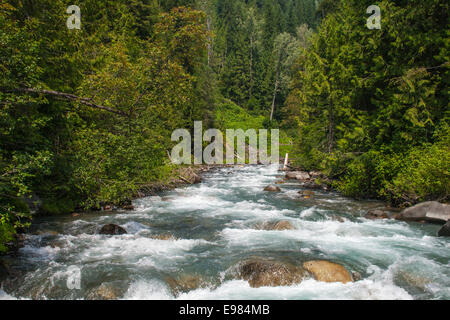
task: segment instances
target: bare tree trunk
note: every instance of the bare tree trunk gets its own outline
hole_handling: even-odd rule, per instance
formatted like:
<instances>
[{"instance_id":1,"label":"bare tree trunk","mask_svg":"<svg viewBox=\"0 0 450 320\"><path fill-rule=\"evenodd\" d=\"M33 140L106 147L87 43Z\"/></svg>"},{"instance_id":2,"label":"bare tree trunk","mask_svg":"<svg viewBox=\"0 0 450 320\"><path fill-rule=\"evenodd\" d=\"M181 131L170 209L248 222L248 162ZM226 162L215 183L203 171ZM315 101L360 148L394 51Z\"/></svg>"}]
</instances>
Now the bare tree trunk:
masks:
<instances>
[{"instance_id":1,"label":"bare tree trunk","mask_svg":"<svg viewBox=\"0 0 450 320\"><path fill-rule=\"evenodd\" d=\"M273 96L271 112L270 121L274 120L273 119L275 108L275 103L278 89L279 83L278 77L275 83L274 93Z\"/></svg>"},{"instance_id":2,"label":"bare tree trunk","mask_svg":"<svg viewBox=\"0 0 450 320\"><path fill-rule=\"evenodd\" d=\"M283 170L287 170L288 169L289 159L289 155L290 154L286 153L284 164Z\"/></svg>"},{"instance_id":3,"label":"bare tree trunk","mask_svg":"<svg viewBox=\"0 0 450 320\"><path fill-rule=\"evenodd\" d=\"M253 41L253 34L250 38L250 83L249 96L249 100L252 96L253 92Z\"/></svg>"},{"instance_id":4,"label":"bare tree trunk","mask_svg":"<svg viewBox=\"0 0 450 320\"><path fill-rule=\"evenodd\" d=\"M17 91L15 92L20 92L40 94L49 95L57 97L63 99L72 101L76 101L87 106L94 108L99 109L113 113L123 116L128 116L124 112L107 107L93 103L91 98L87 98L79 97L73 94L65 93L49 90L45 90L29 88L18 88L20 89L5 90L11 92Z\"/></svg>"},{"instance_id":5,"label":"bare tree trunk","mask_svg":"<svg viewBox=\"0 0 450 320\"><path fill-rule=\"evenodd\" d=\"M210 66L211 57L212 53L212 41L211 36L208 35L208 45L207 62L208 66ZM209 17L207 17L207 29L208 33L211 32L211 22Z\"/></svg>"},{"instance_id":6,"label":"bare tree trunk","mask_svg":"<svg viewBox=\"0 0 450 320\"><path fill-rule=\"evenodd\" d=\"M330 154L333 153L334 135L334 121L333 106L331 103L329 108L328 123L328 150Z\"/></svg>"}]
</instances>

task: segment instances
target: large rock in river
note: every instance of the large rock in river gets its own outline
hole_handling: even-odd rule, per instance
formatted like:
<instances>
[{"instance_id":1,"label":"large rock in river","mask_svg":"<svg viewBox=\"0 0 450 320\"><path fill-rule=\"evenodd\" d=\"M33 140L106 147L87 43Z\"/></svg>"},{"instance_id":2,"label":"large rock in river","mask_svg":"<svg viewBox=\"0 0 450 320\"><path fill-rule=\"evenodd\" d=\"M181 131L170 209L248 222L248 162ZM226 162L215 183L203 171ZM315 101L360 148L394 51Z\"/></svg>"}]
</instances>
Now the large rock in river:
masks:
<instances>
[{"instance_id":1,"label":"large rock in river","mask_svg":"<svg viewBox=\"0 0 450 320\"><path fill-rule=\"evenodd\" d=\"M240 277L248 282L250 286L254 288L265 287L269 287L288 286L299 283L304 279L307 274L302 268L289 264L274 261L259 259L260 258L246 261L240 264L239 269L239 273Z\"/></svg>"},{"instance_id":2,"label":"large rock in river","mask_svg":"<svg viewBox=\"0 0 450 320\"><path fill-rule=\"evenodd\" d=\"M258 229L266 230L271 231L271 230L278 231L290 230L294 230L295 228L290 222L286 220L281 220L283 221L267 222L258 226Z\"/></svg>"},{"instance_id":3,"label":"large rock in river","mask_svg":"<svg viewBox=\"0 0 450 320\"><path fill-rule=\"evenodd\" d=\"M298 171L292 171L294 172L289 172L286 174L286 178L289 179L294 179L302 181L311 179L311 177L308 172Z\"/></svg>"},{"instance_id":4,"label":"large rock in river","mask_svg":"<svg viewBox=\"0 0 450 320\"><path fill-rule=\"evenodd\" d=\"M99 234L106 235L120 235L127 234L127 231L123 228L117 225L113 224L109 224L102 227L99 233Z\"/></svg>"},{"instance_id":5,"label":"large rock in river","mask_svg":"<svg viewBox=\"0 0 450 320\"><path fill-rule=\"evenodd\" d=\"M186 293L190 291L205 287L208 285L200 276L194 275L190 275L186 274L180 276L177 278L167 277L166 282L174 293L175 295L179 295L181 293Z\"/></svg>"},{"instance_id":6,"label":"large rock in river","mask_svg":"<svg viewBox=\"0 0 450 320\"><path fill-rule=\"evenodd\" d=\"M264 189L264 191L271 192L280 192L281 190L278 186L270 185L268 186Z\"/></svg>"},{"instance_id":7,"label":"large rock in river","mask_svg":"<svg viewBox=\"0 0 450 320\"><path fill-rule=\"evenodd\" d=\"M415 206L408 208L404 210L395 217L399 220L408 221L421 221L437 223L445 223L450 220L450 206L448 205L439 203L439 202L432 201L428 202L421 203Z\"/></svg>"},{"instance_id":8,"label":"large rock in river","mask_svg":"<svg viewBox=\"0 0 450 320\"><path fill-rule=\"evenodd\" d=\"M373 210L370 210L364 217L367 219L373 220L384 219L388 219L388 214L384 211L377 209Z\"/></svg>"},{"instance_id":9,"label":"large rock in river","mask_svg":"<svg viewBox=\"0 0 450 320\"><path fill-rule=\"evenodd\" d=\"M439 230L438 235L440 237L450 237L450 221L449 221Z\"/></svg>"},{"instance_id":10,"label":"large rock in river","mask_svg":"<svg viewBox=\"0 0 450 320\"><path fill-rule=\"evenodd\" d=\"M303 264L303 268L311 273L317 281L326 282L340 282L344 283L353 282L353 278L346 268L341 265L327 261L310 261Z\"/></svg>"},{"instance_id":11,"label":"large rock in river","mask_svg":"<svg viewBox=\"0 0 450 320\"><path fill-rule=\"evenodd\" d=\"M110 284L106 283L103 283L103 284L94 290L93 290L88 293L86 298L89 300L117 300L120 295L120 294L119 290Z\"/></svg>"},{"instance_id":12,"label":"large rock in river","mask_svg":"<svg viewBox=\"0 0 450 320\"><path fill-rule=\"evenodd\" d=\"M174 241L178 240L172 235L167 233L165 234L155 235L151 237L151 238L155 240L170 241Z\"/></svg>"}]
</instances>

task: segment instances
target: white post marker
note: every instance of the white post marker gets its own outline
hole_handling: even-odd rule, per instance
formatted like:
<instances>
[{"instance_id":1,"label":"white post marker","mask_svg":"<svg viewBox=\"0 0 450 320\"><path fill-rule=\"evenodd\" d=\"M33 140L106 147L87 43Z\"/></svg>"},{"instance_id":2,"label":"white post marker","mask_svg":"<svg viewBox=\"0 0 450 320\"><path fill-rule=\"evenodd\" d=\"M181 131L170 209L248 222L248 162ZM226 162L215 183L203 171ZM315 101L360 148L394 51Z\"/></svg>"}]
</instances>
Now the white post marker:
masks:
<instances>
[{"instance_id":1,"label":"white post marker","mask_svg":"<svg viewBox=\"0 0 450 320\"><path fill-rule=\"evenodd\" d=\"M288 168L289 156L287 152L286 154L284 164L283 170L287 170Z\"/></svg>"}]
</instances>

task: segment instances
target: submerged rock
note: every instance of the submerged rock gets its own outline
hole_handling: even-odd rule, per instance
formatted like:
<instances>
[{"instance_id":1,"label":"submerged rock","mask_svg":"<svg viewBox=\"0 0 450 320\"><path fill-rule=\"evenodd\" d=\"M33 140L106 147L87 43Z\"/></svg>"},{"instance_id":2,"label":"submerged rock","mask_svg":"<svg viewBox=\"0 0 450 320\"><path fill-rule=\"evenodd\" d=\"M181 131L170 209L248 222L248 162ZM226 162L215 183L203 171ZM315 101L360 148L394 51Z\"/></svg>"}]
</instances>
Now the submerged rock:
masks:
<instances>
[{"instance_id":1,"label":"submerged rock","mask_svg":"<svg viewBox=\"0 0 450 320\"><path fill-rule=\"evenodd\" d=\"M109 283L103 283L97 288L88 293L87 298L87 299L92 300L117 300L122 293L120 290Z\"/></svg>"},{"instance_id":2,"label":"submerged rock","mask_svg":"<svg viewBox=\"0 0 450 320\"><path fill-rule=\"evenodd\" d=\"M59 233L57 231L51 230L37 230L39 231L35 232L36 235L47 236L59 236Z\"/></svg>"},{"instance_id":3,"label":"submerged rock","mask_svg":"<svg viewBox=\"0 0 450 320\"><path fill-rule=\"evenodd\" d=\"M326 282L340 282L344 283L353 282L353 278L346 268L341 265L327 261L310 261L303 264L303 268L311 273L317 281Z\"/></svg>"},{"instance_id":4,"label":"submerged rock","mask_svg":"<svg viewBox=\"0 0 450 320\"><path fill-rule=\"evenodd\" d=\"M184 293L204 287L206 287L206 283L200 276L194 275L182 275L177 278L169 277L166 278L166 282L172 291L175 295L179 295L180 293Z\"/></svg>"},{"instance_id":5,"label":"submerged rock","mask_svg":"<svg viewBox=\"0 0 450 320\"><path fill-rule=\"evenodd\" d=\"M362 274L356 271L353 271L352 273L352 277L353 281L361 281L363 278Z\"/></svg>"},{"instance_id":6,"label":"submerged rock","mask_svg":"<svg viewBox=\"0 0 450 320\"><path fill-rule=\"evenodd\" d=\"M104 226L100 229L99 234L106 235L120 235L127 234L127 231L123 228L117 225L113 224L109 224Z\"/></svg>"},{"instance_id":7,"label":"submerged rock","mask_svg":"<svg viewBox=\"0 0 450 320\"><path fill-rule=\"evenodd\" d=\"M241 263L239 267L239 274L242 279L248 282L251 287L255 288L264 287L269 287L288 286L299 283L306 277L306 273L302 268L289 264L279 262L260 259L254 259Z\"/></svg>"},{"instance_id":8,"label":"submerged rock","mask_svg":"<svg viewBox=\"0 0 450 320\"><path fill-rule=\"evenodd\" d=\"M373 220L382 219L387 219L389 218L386 212L381 210L376 209L378 210L370 210L364 217L367 219Z\"/></svg>"},{"instance_id":9,"label":"submerged rock","mask_svg":"<svg viewBox=\"0 0 450 320\"><path fill-rule=\"evenodd\" d=\"M438 235L440 237L450 237L450 221L449 221L439 230Z\"/></svg>"},{"instance_id":10,"label":"submerged rock","mask_svg":"<svg viewBox=\"0 0 450 320\"><path fill-rule=\"evenodd\" d=\"M173 235L169 234L162 234L158 235L155 235L150 238L157 240L169 241L173 241L177 240Z\"/></svg>"},{"instance_id":11,"label":"submerged rock","mask_svg":"<svg viewBox=\"0 0 450 320\"><path fill-rule=\"evenodd\" d=\"M315 195L315 192L308 190L303 190L305 191L300 191L298 192L299 194L304 196L308 196L310 197Z\"/></svg>"},{"instance_id":12,"label":"submerged rock","mask_svg":"<svg viewBox=\"0 0 450 320\"><path fill-rule=\"evenodd\" d=\"M424 292L427 291L427 288L430 283L432 283L431 279L425 276L406 271L401 271L395 276L395 280L398 281L407 283L410 286L412 286Z\"/></svg>"},{"instance_id":13,"label":"submerged rock","mask_svg":"<svg viewBox=\"0 0 450 320\"><path fill-rule=\"evenodd\" d=\"M264 191L271 192L280 192L281 190L278 186L270 185L268 186L264 189Z\"/></svg>"},{"instance_id":14,"label":"submerged rock","mask_svg":"<svg viewBox=\"0 0 450 320\"><path fill-rule=\"evenodd\" d=\"M445 223L450 220L450 205L443 204L435 201L428 202L424 202L412 207L406 209L396 216L396 219L406 221L422 221L436 223Z\"/></svg>"},{"instance_id":15,"label":"submerged rock","mask_svg":"<svg viewBox=\"0 0 450 320\"><path fill-rule=\"evenodd\" d=\"M282 220L284 221L271 222L267 222L259 226L258 225L258 229L266 230L270 231L271 230L278 231L291 230L295 230L294 226L288 221L286 220Z\"/></svg>"},{"instance_id":16,"label":"submerged rock","mask_svg":"<svg viewBox=\"0 0 450 320\"><path fill-rule=\"evenodd\" d=\"M345 221L345 219L340 216L336 214L335 214L331 216L331 220L334 221L341 222L339 223L344 223Z\"/></svg>"}]
</instances>

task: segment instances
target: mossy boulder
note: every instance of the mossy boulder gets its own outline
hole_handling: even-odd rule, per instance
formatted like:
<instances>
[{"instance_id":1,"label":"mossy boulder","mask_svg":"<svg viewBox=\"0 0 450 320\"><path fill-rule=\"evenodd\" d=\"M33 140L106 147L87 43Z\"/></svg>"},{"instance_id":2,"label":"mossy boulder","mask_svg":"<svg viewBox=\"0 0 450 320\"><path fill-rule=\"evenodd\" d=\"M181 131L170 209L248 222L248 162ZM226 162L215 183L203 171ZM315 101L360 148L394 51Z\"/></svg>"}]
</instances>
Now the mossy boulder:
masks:
<instances>
[{"instance_id":1,"label":"mossy boulder","mask_svg":"<svg viewBox=\"0 0 450 320\"><path fill-rule=\"evenodd\" d=\"M318 281L325 282L340 282L344 283L353 282L352 276L347 269L343 266L339 264L326 261L311 261L303 263L303 268L312 274L314 278Z\"/></svg>"},{"instance_id":2,"label":"mossy boulder","mask_svg":"<svg viewBox=\"0 0 450 320\"><path fill-rule=\"evenodd\" d=\"M240 278L248 282L250 286L254 288L265 287L270 287L289 286L300 283L304 279L307 274L302 268L295 266L291 264L268 260L260 258L256 258L254 259L248 260L241 263L238 268Z\"/></svg>"},{"instance_id":3,"label":"mossy boulder","mask_svg":"<svg viewBox=\"0 0 450 320\"><path fill-rule=\"evenodd\" d=\"M120 235L127 234L127 232L124 228L114 224L109 224L104 226L100 229L99 234L104 235Z\"/></svg>"},{"instance_id":4,"label":"mossy boulder","mask_svg":"<svg viewBox=\"0 0 450 320\"><path fill-rule=\"evenodd\" d=\"M264 189L264 191L269 192L280 192L281 190L278 186L270 185L268 186Z\"/></svg>"}]
</instances>

